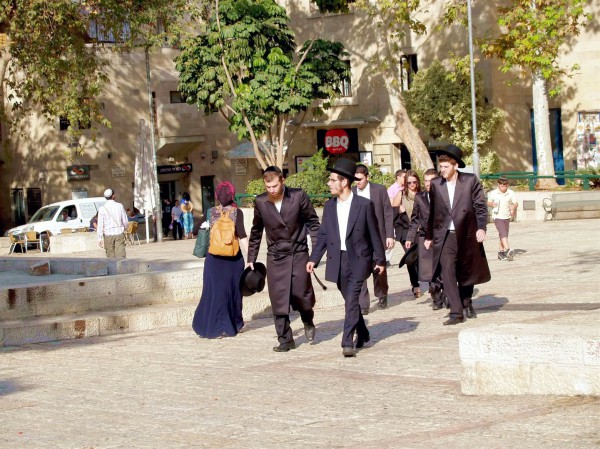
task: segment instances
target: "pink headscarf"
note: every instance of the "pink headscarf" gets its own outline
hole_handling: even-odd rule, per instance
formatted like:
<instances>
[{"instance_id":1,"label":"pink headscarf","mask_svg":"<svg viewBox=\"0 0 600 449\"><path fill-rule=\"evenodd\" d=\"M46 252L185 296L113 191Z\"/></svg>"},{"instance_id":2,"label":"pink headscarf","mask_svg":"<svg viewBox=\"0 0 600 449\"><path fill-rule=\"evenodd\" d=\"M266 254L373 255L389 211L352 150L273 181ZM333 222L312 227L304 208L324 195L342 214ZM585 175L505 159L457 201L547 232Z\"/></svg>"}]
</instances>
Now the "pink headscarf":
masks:
<instances>
[{"instance_id":1,"label":"pink headscarf","mask_svg":"<svg viewBox=\"0 0 600 449\"><path fill-rule=\"evenodd\" d=\"M234 201L235 193L235 188L231 183L227 181L223 181L217 186L216 193L216 197L220 204L224 207L230 205L237 207Z\"/></svg>"}]
</instances>

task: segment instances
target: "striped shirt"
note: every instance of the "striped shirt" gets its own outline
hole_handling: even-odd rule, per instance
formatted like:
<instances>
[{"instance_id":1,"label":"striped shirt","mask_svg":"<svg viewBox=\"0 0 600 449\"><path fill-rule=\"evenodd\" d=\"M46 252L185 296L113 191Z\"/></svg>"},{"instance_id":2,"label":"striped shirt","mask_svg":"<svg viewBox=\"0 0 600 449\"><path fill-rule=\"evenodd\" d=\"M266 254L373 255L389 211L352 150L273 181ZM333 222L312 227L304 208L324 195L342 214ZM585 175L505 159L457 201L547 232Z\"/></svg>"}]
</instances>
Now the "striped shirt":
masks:
<instances>
[{"instance_id":1,"label":"striped shirt","mask_svg":"<svg viewBox=\"0 0 600 449\"><path fill-rule=\"evenodd\" d=\"M100 208L98 212L98 225L97 232L99 240L103 240L103 236L113 236L123 234L128 225L128 221L125 210L122 204L118 203L113 200L108 200L103 207Z\"/></svg>"}]
</instances>

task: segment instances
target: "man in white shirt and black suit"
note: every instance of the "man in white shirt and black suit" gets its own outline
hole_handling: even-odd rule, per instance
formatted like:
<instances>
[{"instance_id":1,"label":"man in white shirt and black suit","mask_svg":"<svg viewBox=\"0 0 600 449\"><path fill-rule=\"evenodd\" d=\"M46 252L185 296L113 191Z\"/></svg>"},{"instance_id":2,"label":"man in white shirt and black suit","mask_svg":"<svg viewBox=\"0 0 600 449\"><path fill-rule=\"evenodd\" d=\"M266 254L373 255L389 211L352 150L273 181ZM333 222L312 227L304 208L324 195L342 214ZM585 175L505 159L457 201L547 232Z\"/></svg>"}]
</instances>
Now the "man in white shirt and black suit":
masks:
<instances>
[{"instance_id":1,"label":"man in white shirt and black suit","mask_svg":"<svg viewBox=\"0 0 600 449\"><path fill-rule=\"evenodd\" d=\"M327 250L326 280L336 283L345 300L345 315L342 341L343 355L352 358L364 344L371 339L360 309L359 298L363 283L372 274L374 260L376 269L382 274L386 269L385 253L379 232L373 205L371 201L352 193L351 185L355 178L356 163L347 159L339 159L331 170L327 186L334 198L328 200L324 207L323 218L317 237L317 242L306 266L307 271L311 274ZM355 333L357 338L354 343Z\"/></svg>"}]
</instances>

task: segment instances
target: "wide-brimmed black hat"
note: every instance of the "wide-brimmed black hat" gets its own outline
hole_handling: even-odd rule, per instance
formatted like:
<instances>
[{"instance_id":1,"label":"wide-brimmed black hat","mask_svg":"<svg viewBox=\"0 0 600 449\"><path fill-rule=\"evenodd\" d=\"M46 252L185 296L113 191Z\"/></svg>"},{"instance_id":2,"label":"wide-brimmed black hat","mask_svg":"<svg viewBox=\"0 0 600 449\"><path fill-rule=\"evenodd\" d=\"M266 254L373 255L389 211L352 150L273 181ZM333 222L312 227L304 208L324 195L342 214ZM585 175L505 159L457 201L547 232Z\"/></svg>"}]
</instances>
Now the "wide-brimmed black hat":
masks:
<instances>
[{"instance_id":1,"label":"wide-brimmed black hat","mask_svg":"<svg viewBox=\"0 0 600 449\"><path fill-rule=\"evenodd\" d=\"M411 246L401 259L399 264L399 268L406 264L407 265L412 265L418 261L418 245L415 241L415 243L411 245Z\"/></svg>"},{"instance_id":2,"label":"wide-brimmed black hat","mask_svg":"<svg viewBox=\"0 0 600 449\"><path fill-rule=\"evenodd\" d=\"M267 273L266 267L263 263L255 262L253 271L249 266L243 272L240 279L239 288L243 296L250 296L255 293L260 292L264 289L265 285L266 271Z\"/></svg>"},{"instance_id":3,"label":"wide-brimmed black hat","mask_svg":"<svg viewBox=\"0 0 600 449\"><path fill-rule=\"evenodd\" d=\"M356 163L350 159L340 158L335 163L334 167L327 169L330 171L338 174L350 179L351 181L355 181L359 180L355 177L356 167Z\"/></svg>"},{"instance_id":4,"label":"wide-brimmed black hat","mask_svg":"<svg viewBox=\"0 0 600 449\"><path fill-rule=\"evenodd\" d=\"M458 162L458 167L463 169L466 165L462 159L463 155L462 150L458 147L454 145L448 145L446 148L435 151L439 154L443 154L448 156L454 159Z\"/></svg>"}]
</instances>

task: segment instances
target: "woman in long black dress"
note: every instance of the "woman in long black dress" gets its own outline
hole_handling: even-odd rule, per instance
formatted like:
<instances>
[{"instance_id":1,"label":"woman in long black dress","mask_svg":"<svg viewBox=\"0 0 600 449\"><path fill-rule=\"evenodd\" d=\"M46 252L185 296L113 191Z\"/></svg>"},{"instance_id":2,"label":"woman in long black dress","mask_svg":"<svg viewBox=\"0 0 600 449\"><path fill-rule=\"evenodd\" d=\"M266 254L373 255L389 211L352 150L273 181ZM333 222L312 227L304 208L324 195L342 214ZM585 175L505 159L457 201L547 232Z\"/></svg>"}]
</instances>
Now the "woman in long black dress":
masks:
<instances>
[{"instance_id":1,"label":"woman in long black dress","mask_svg":"<svg viewBox=\"0 0 600 449\"><path fill-rule=\"evenodd\" d=\"M225 336L235 336L244 326L242 311L242 295L239 289L239 282L245 265L241 249L242 247L247 255L248 241L244 226L243 212L236 205L234 201L235 190L233 185L228 182L221 182L216 189L216 196L222 208L213 207L209 210L209 218L211 225L220 218L221 214L230 214L231 219L235 222L236 236L239 240L241 250L233 257L217 256L207 253L204 266L202 295L194 316L192 326L194 330L200 337L209 338L219 338Z\"/></svg>"}]
</instances>

